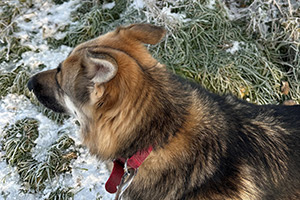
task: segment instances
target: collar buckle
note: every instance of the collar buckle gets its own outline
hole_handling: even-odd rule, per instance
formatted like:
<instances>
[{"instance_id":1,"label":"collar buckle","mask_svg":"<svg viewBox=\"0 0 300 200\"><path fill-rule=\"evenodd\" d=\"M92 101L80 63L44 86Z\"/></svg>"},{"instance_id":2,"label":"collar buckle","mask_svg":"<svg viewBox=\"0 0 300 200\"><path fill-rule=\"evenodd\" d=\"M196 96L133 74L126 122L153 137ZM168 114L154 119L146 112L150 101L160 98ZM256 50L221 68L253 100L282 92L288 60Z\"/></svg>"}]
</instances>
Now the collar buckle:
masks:
<instances>
[{"instance_id":1,"label":"collar buckle","mask_svg":"<svg viewBox=\"0 0 300 200\"><path fill-rule=\"evenodd\" d=\"M128 168L127 162L128 160L128 158L124 164L124 173L121 180L120 184L117 187L117 192L115 198L115 200L121 200L122 196L127 188L129 187L137 173L138 169L139 168L133 169L135 168Z\"/></svg>"}]
</instances>

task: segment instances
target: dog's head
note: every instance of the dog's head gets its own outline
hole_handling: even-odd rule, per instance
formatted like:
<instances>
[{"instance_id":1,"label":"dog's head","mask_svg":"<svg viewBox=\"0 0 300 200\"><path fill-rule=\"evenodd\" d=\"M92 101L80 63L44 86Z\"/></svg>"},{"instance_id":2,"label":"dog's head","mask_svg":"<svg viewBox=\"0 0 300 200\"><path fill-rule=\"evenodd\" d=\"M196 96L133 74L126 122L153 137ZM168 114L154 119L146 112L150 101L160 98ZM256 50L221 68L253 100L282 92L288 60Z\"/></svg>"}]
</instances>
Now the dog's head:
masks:
<instances>
[{"instance_id":1,"label":"dog's head","mask_svg":"<svg viewBox=\"0 0 300 200\"><path fill-rule=\"evenodd\" d=\"M42 72L37 74L31 78L28 84L29 89L32 90L40 102L54 111L64 113L73 114L78 117L80 122L86 118L91 118L92 110L97 106L104 104L108 107L117 102L117 100L129 90L133 90L138 82L139 75L142 71L154 66L157 62L148 52L143 44L155 44L159 42L165 34L165 30L160 27L148 24L134 24L127 27L120 27L113 31L77 46L63 62L55 69Z\"/></svg>"},{"instance_id":2,"label":"dog's head","mask_svg":"<svg viewBox=\"0 0 300 200\"><path fill-rule=\"evenodd\" d=\"M35 94L39 101L47 107L57 112L75 115L80 123L84 137L84 141L90 148L91 152L101 156L104 159L112 158L117 151L116 147L126 138L130 138L129 133L133 121L145 121L138 117L137 113L147 113L149 116L149 111L143 111L141 106L136 106L137 99L141 99L141 95L149 96L149 92L144 92L146 82L151 82L152 78L145 78L145 74L158 66L160 69L164 69L149 53L144 44L155 44L159 42L165 34L164 28L148 24L134 24L126 27L120 27L113 31L94 39L78 45L70 54L57 68L39 73L33 76L28 83L28 88Z\"/></svg>"}]
</instances>

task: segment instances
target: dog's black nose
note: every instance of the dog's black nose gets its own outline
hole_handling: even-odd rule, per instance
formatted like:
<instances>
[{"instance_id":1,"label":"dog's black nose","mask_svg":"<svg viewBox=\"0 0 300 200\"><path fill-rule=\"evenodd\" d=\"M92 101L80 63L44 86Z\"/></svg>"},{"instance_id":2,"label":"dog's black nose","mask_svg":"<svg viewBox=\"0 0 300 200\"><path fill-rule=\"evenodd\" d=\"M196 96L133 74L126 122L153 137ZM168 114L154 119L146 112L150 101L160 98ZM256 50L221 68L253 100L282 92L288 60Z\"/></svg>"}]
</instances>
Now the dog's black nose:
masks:
<instances>
[{"instance_id":1,"label":"dog's black nose","mask_svg":"<svg viewBox=\"0 0 300 200\"><path fill-rule=\"evenodd\" d=\"M28 89L31 91L33 91L33 80L32 79L34 78L30 78L30 79L27 84Z\"/></svg>"}]
</instances>

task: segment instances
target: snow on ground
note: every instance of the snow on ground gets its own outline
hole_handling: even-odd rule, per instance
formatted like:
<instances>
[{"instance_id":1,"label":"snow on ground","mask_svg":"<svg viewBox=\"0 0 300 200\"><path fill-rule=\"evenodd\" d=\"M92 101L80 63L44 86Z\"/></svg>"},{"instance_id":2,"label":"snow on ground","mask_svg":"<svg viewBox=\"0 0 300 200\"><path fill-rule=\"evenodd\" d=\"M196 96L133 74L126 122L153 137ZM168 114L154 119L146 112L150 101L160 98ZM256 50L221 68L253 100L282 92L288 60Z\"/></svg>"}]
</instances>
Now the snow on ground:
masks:
<instances>
[{"instance_id":1,"label":"snow on ground","mask_svg":"<svg viewBox=\"0 0 300 200\"><path fill-rule=\"evenodd\" d=\"M62 45L64 46L61 46L57 49L46 49L40 52L37 52L29 51L22 54L22 60L20 60L17 64L17 66L23 63L26 66L30 66L31 70L36 70L40 64L45 64L47 67L44 68L44 70L52 69L57 67L59 63L65 59L68 55L71 52L72 48Z\"/></svg>"},{"instance_id":2,"label":"snow on ground","mask_svg":"<svg viewBox=\"0 0 300 200\"><path fill-rule=\"evenodd\" d=\"M207 8L211 9L215 9L215 4L216 4L215 0L210 0L206 6Z\"/></svg>"},{"instance_id":3,"label":"snow on ground","mask_svg":"<svg viewBox=\"0 0 300 200\"><path fill-rule=\"evenodd\" d=\"M33 7L27 10L20 11L24 13L16 20L20 31L14 35L19 37L24 45L29 46L32 50L22 54L22 58L15 66L23 64L30 66L33 71L38 70L38 65L43 64L47 66L45 69L55 68L60 62L66 58L71 49L70 47L62 46L54 50L47 45L45 38L52 35L58 39L65 34L60 31L66 26L71 23L70 17L70 13L80 5L81 1L77 0L71 0L61 5L55 5L51 1L33 0ZM71 165L72 171L61 175L57 177L48 184L43 192L35 194L25 194L19 191L22 187L19 182L19 176L15 168L8 165L3 158L4 152L1 151L1 142L0 145L0 200L5 199L9 200L18 199L28 200L37 199L44 199L48 197L50 192L61 186L74 188L75 194L74 199L82 200L99 199L107 200L112 199L114 196L107 193L103 187L109 175L109 173L104 164L99 161L88 153L87 149L82 148L77 159L72 161ZM40 160L44 159L47 149L52 143L58 139L57 132L62 129L67 131L72 139L74 139L76 145L81 144L78 128L72 118L67 120L60 126L43 115L36 108L26 97L13 94L10 94L0 100L0 141L3 137L3 128L8 123L13 123L28 116L36 119L40 122L39 131L40 134L36 141L37 145L32 152L35 159ZM0 70L5 70L5 64L0 64ZM12 5L19 2L11 1Z\"/></svg>"},{"instance_id":4,"label":"snow on ground","mask_svg":"<svg viewBox=\"0 0 300 200\"><path fill-rule=\"evenodd\" d=\"M225 51L230 53L233 54L238 51L240 50L242 44L243 46L244 44L244 42L233 41L232 43L232 47L229 48Z\"/></svg>"}]
</instances>

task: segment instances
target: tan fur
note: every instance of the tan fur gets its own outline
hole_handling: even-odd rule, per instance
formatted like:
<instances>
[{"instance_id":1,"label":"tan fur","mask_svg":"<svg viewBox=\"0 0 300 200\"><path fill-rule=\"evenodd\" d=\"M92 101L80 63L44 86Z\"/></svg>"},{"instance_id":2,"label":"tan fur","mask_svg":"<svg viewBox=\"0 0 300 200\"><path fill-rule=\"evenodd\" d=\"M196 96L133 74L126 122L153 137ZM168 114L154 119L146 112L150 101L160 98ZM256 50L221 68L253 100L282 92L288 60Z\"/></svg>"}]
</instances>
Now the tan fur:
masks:
<instances>
[{"instance_id":1,"label":"tan fur","mask_svg":"<svg viewBox=\"0 0 300 200\"><path fill-rule=\"evenodd\" d=\"M243 166L241 170L243 173L241 177L242 181L241 182L241 188L240 193L237 199L247 200L251 200L256 199L261 196L261 189L257 187L252 183L254 183L253 176L251 173L251 170L248 169L248 166Z\"/></svg>"}]
</instances>

